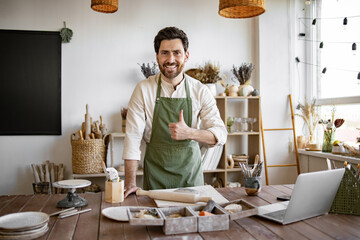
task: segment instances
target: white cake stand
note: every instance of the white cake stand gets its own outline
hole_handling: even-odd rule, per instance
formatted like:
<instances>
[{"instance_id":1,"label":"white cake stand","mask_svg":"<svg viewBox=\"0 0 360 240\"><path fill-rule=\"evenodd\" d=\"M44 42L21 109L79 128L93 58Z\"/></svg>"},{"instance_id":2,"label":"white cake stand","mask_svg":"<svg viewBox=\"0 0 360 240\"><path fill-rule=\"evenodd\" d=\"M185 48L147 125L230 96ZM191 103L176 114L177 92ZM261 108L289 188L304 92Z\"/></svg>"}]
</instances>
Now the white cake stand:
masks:
<instances>
[{"instance_id":1,"label":"white cake stand","mask_svg":"<svg viewBox=\"0 0 360 240\"><path fill-rule=\"evenodd\" d=\"M57 188L62 188L67 189L69 190L67 195L65 199L61 200L57 203L57 206L63 208L76 207L80 207L85 206L88 204L87 200L81 197L76 193L76 189L79 188L87 187L87 186L91 185L91 182L87 180L79 179L72 179L68 180L64 180L56 182L53 183L53 186Z\"/></svg>"}]
</instances>

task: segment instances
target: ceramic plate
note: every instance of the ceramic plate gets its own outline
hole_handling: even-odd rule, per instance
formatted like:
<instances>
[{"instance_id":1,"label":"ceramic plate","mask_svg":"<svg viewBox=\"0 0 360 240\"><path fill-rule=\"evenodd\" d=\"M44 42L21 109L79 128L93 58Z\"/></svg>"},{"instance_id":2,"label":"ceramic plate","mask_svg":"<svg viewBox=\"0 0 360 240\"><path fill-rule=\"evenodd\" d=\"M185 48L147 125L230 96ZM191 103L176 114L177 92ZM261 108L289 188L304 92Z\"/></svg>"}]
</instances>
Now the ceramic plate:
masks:
<instances>
[{"instance_id":1,"label":"ceramic plate","mask_svg":"<svg viewBox=\"0 0 360 240\"><path fill-rule=\"evenodd\" d=\"M72 179L68 180L64 180L53 183L53 184L55 187L66 188L76 188L85 187L91 185L91 182L89 180L77 179Z\"/></svg>"},{"instance_id":2,"label":"ceramic plate","mask_svg":"<svg viewBox=\"0 0 360 240\"><path fill-rule=\"evenodd\" d=\"M44 231L47 227L48 229L48 225L46 222L45 224L41 226L34 229L25 230L19 231L9 231L11 230L1 231L0 229L0 236L6 236L4 235L13 236L18 235L33 234Z\"/></svg>"},{"instance_id":3,"label":"ceramic plate","mask_svg":"<svg viewBox=\"0 0 360 240\"><path fill-rule=\"evenodd\" d=\"M1 217L0 218L0 230L12 230L17 231L22 230L26 230L38 227L43 225L49 221L49 215L45 213L41 212L18 212L20 213L16 213L5 215Z\"/></svg>"},{"instance_id":4,"label":"ceramic plate","mask_svg":"<svg viewBox=\"0 0 360 240\"><path fill-rule=\"evenodd\" d=\"M103 215L108 218L119 221L126 221L130 220L128 219L127 210L126 212L127 207L123 207L119 206L121 207L112 207L106 208L102 210L102 215Z\"/></svg>"},{"instance_id":5,"label":"ceramic plate","mask_svg":"<svg viewBox=\"0 0 360 240\"><path fill-rule=\"evenodd\" d=\"M47 225L46 224L45 228L42 228L35 232L29 233L25 233L21 235L0 235L0 239L15 240L28 240L38 238L44 235L49 229Z\"/></svg>"},{"instance_id":6,"label":"ceramic plate","mask_svg":"<svg viewBox=\"0 0 360 240\"><path fill-rule=\"evenodd\" d=\"M102 210L102 215L103 215L108 218L118 221L129 221L128 215L127 214L127 210L126 210L129 206L121 206L117 207L112 207L106 208ZM133 208L137 208L137 206L130 206ZM143 208L147 208L145 207L140 207Z\"/></svg>"}]
</instances>

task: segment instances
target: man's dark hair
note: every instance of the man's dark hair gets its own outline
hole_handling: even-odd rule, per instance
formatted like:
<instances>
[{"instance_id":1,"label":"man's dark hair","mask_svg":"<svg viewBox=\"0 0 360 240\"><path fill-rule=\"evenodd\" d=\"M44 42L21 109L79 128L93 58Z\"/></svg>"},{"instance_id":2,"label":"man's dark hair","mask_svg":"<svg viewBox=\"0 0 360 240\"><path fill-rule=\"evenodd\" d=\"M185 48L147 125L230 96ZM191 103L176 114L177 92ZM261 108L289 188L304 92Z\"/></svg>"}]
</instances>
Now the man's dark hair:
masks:
<instances>
[{"instance_id":1,"label":"man's dark hair","mask_svg":"<svg viewBox=\"0 0 360 240\"><path fill-rule=\"evenodd\" d=\"M180 39L182 42L184 49L185 53L188 49L188 46L189 44L187 36L185 32L178 28L174 27L167 27L159 31L154 40L154 45L155 51L158 55L160 46L162 40L167 40Z\"/></svg>"}]
</instances>

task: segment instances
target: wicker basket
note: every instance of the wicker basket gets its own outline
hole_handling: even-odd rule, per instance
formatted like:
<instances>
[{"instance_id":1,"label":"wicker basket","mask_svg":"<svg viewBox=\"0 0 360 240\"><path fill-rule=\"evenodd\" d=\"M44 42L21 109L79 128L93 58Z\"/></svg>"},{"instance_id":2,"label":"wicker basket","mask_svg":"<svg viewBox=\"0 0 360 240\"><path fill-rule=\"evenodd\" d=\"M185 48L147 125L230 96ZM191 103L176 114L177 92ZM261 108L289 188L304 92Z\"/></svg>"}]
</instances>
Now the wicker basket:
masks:
<instances>
[{"instance_id":1,"label":"wicker basket","mask_svg":"<svg viewBox=\"0 0 360 240\"><path fill-rule=\"evenodd\" d=\"M356 179L355 175L355 171L352 167L350 171L347 167L344 175L330 210L331 213L335 213L355 215L360 215L360 182Z\"/></svg>"},{"instance_id":2,"label":"wicker basket","mask_svg":"<svg viewBox=\"0 0 360 240\"><path fill-rule=\"evenodd\" d=\"M72 150L72 170L74 174L102 173L103 171L102 165L102 161L106 162L106 147L105 140L108 135L104 135L103 139L75 140L71 140Z\"/></svg>"},{"instance_id":3,"label":"wicker basket","mask_svg":"<svg viewBox=\"0 0 360 240\"><path fill-rule=\"evenodd\" d=\"M248 18L257 16L265 12L265 0L220 0L219 3L219 15L220 15L227 18Z\"/></svg>"}]
</instances>

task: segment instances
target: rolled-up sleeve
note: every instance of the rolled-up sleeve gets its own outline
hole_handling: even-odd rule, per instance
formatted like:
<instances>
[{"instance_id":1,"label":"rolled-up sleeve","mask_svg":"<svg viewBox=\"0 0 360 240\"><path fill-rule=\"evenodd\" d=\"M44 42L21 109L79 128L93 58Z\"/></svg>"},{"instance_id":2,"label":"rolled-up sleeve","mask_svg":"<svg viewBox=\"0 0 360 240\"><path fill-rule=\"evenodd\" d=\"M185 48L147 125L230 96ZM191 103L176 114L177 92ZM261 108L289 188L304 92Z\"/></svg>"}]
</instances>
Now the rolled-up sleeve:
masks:
<instances>
[{"instance_id":1,"label":"rolled-up sleeve","mask_svg":"<svg viewBox=\"0 0 360 240\"><path fill-rule=\"evenodd\" d=\"M214 135L217 141L218 142L214 145L209 145L209 147L211 147L219 145L223 145L226 143L227 137L227 131L224 123L220 116L220 114L216 104L216 101L209 91L208 94L205 89L206 94L203 94L202 100L203 98L202 104L201 102L202 107L200 111L200 117L203 130L204 129L211 131Z\"/></svg>"},{"instance_id":2,"label":"rolled-up sleeve","mask_svg":"<svg viewBox=\"0 0 360 240\"><path fill-rule=\"evenodd\" d=\"M126 132L124 144L123 159L134 160L140 160L141 156L141 152L140 147L144 132L145 126L145 113L144 109L145 107L144 101L143 94L141 90L140 84L138 84L135 89L133 93L129 102L128 110L126 120Z\"/></svg>"}]
</instances>

